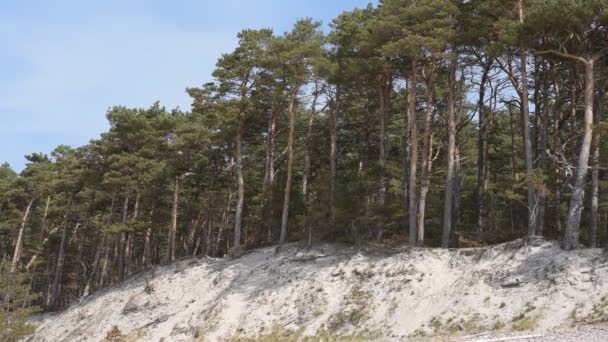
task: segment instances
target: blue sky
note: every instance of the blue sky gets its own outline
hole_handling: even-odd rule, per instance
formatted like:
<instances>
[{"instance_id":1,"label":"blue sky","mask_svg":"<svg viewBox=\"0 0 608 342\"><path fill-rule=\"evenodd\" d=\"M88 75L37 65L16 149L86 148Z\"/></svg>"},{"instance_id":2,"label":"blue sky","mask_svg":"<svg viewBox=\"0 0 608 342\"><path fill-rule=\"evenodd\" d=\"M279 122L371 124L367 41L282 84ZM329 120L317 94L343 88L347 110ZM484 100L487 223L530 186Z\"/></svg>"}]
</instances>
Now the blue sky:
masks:
<instances>
[{"instance_id":1,"label":"blue sky","mask_svg":"<svg viewBox=\"0 0 608 342\"><path fill-rule=\"evenodd\" d=\"M107 128L105 113L108 107L115 105L139 107L147 106L158 100L167 107L189 109L190 101L184 90L187 86L196 86L212 79L210 75L218 56L235 48L237 32L244 28L270 27L280 33L289 30L295 20L302 17L312 17L326 24L343 10L366 6L370 0L192 0L186 1L122 0L90 1L72 0L5 0L0 2L0 162L7 161L17 170L21 170L25 162L24 155L33 152L49 152L59 144L78 146L85 144Z\"/></svg>"}]
</instances>

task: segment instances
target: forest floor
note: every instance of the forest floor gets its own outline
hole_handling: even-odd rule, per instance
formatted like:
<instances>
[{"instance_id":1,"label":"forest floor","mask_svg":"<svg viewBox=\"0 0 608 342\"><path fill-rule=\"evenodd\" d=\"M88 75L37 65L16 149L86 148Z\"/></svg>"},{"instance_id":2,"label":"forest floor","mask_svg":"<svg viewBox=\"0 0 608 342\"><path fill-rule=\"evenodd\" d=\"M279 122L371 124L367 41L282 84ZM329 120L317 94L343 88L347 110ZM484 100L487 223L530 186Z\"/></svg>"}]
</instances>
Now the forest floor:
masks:
<instances>
[{"instance_id":1,"label":"forest floor","mask_svg":"<svg viewBox=\"0 0 608 342\"><path fill-rule=\"evenodd\" d=\"M336 244L320 244L308 250L299 244L286 245L278 256L272 248L254 250L237 259L186 259L131 276L125 282L94 294L61 313L39 315L34 318L39 326L31 341L102 341L113 327L137 341L389 341L447 340L452 341L499 341L516 336L525 336L520 341L561 341L572 335L572 341L608 341L608 331L602 322L608 321L608 253L601 249L588 249L568 252L562 251L557 243L540 240L518 241L495 246L455 250L410 248L388 249L376 246L357 248Z\"/></svg>"}]
</instances>

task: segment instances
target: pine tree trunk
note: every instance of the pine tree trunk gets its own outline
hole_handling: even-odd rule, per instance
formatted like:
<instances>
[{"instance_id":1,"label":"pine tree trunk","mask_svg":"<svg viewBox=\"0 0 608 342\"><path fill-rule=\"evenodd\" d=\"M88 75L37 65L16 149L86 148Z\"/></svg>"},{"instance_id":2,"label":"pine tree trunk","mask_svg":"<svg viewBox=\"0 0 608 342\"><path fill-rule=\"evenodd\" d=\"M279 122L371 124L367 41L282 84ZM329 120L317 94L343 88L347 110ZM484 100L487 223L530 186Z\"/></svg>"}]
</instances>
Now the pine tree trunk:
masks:
<instances>
[{"instance_id":1,"label":"pine tree trunk","mask_svg":"<svg viewBox=\"0 0 608 342\"><path fill-rule=\"evenodd\" d=\"M406 97L405 110L403 110L403 125L402 148L402 168L401 173L402 185L401 189L402 193L401 198L401 206L404 213L408 212L409 204L409 162L411 149L410 148L411 145L409 139L409 112L408 97ZM405 218L402 223L402 227L405 231L409 224ZM409 80L406 80L406 87L409 93Z\"/></svg>"},{"instance_id":2,"label":"pine tree trunk","mask_svg":"<svg viewBox=\"0 0 608 342\"><path fill-rule=\"evenodd\" d=\"M330 219L329 225L331 229L335 229L335 193L337 170L337 142L338 122L337 117L339 108L341 91L339 84L336 90L336 98L333 104L334 106L330 110L330 193L329 206L330 204L329 213Z\"/></svg>"},{"instance_id":3,"label":"pine tree trunk","mask_svg":"<svg viewBox=\"0 0 608 342\"><path fill-rule=\"evenodd\" d=\"M233 194L230 185L228 188L225 205L223 210L221 223L219 228L213 253L213 255L217 255L219 250L223 232L224 228L228 229L227 228L229 223L228 213L229 214Z\"/></svg>"},{"instance_id":4,"label":"pine tree trunk","mask_svg":"<svg viewBox=\"0 0 608 342\"><path fill-rule=\"evenodd\" d=\"M462 196L461 192L462 184L462 173L461 164L460 149L457 143L455 149L454 183L453 192L454 198L453 198L452 221L452 227L450 233L449 248L459 248L459 237L460 225Z\"/></svg>"},{"instance_id":5,"label":"pine tree trunk","mask_svg":"<svg viewBox=\"0 0 608 342\"><path fill-rule=\"evenodd\" d=\"M261 226L267 228L267 242L271 244L272 240L273 222L272 218L273 208L272 208L274 184L274 159L275 137L276 125L275 106L275 102L274 100L270 110L265 147L265 170L263 186L264 200Z\"/></svg>"},{"instance_id":6,"label":"pine tree trunk","mask_svg":"<svg viewBox=\"0 0 608 342\"><path fill-rule=\"evenodd\" d=\"M154 212L154 208L152 208L149 215L151 220L149 224L147 226L144 236L144 244L143 249L142 264L144 267L147 266L151 258L150 250L152 233L152 223Z\"/></svg>"},{"instance_id":7,"label":"pine tree trunk","mask_svg":"<svg viewBox=\"0 0 608 342\"><path fill-rule=\"evenodd\" d=\"M528 91L527 64L527 54L525 50L521 48L519 49L520 57L520 72L521 76L519 93L521 108L523 133L524 147L524 152L526 171L528 195L528 237L536 236L537 212L537 201L533 181L534 169L533 160L534 160L530 130ZM518 0L519 20L521 24L524 24L524 9L523 0Z\"/></svg>"},{"instance_id":8,"label":"pine tree trunk","mask_svg":"<svg viewBox=\"0 0 608 342\"><path fill-rule=\"evenodd\" d=\"M118 251L119 252L118 259L118 273L119 281L122 281L124 279L125 271L125 257L127 237L127 232L123 231L120 233L120 237ZM122 217L121 222L123 225L123 229L125 229L128 222L128 210L129 196L127 195L124 199L122 213Z\"/></svg>"},{"instance_id":9,"label":"pine tree trunk","mask_svg":"<svg viewBox=\"0 0 608 342\"><path fill-rule=\"evenodd\" d=\"M387 126L389 119L391 83L390 76L383 74L381 77L378 89L380 98L379 97L380 105L380 128L379 151L380 181L380 185L378 202L378 206L382 212L385 206L386 198L386 154ZM382 239L384 222L381 222L378 228L376 238L378 242Z\"/></svg>"},{"instance_id":10,"label":"pine tree trunk","mask_svg":"<svg viewBox=\"0 0 608 342\"><path fill-rule=\"evenodd\" d=\"M416 245L417 239L416 235L417 233L417 196L416 192L417 186L417 129L416 100L417 74L417 59L412 57L411 68L408 83L408 108L410 149L409 188L409 238L409 244L412 248Z\"/></svg>"},{"instance_id":11,"label":"pine tree trunk","mask_svg":"<svg viewBox=\"0 0 608 342\"><path fill-rule=\"evenodd\" d=\"M288 112L289 118L289 131L287 153L287 171L284 198L279 245L277 251L282 247L286 240L287 234L290 199L292 185L294 150L295 128L295 99L299 88L295 87L290 95Z\"/></svg>"},{"instance_id":12,"label":"pine tree trunk","mask_svg":"<svg viewBox=\"0 0 608 342\"><path fill-rule=\"evenodd\" d=\"M60 285L63 270L65 255L65 249L69 219L73 202L73 194L66 194L66 199L67 201L64 214L64 218L62 228L62 233L61 240L54 272L53 282L52 283L49 304L49 309L54 310L58 310L60 307L60 300L61 296Z\"/></svg>"},{"instance_id":13,"label":"pine tree trunk","mask_svg":"<svg viewBox=\"0 0 608 342\"><path fill-rule=\"evenodd\" d=\"M455 178L456 138L456 82L457 54L454 50L452 54L448 79L448 99L447 122L448 128L447 167L446 186L444 200L442 239L442 247L447 249L450 245L450 239L452 228L452 212L453 206Z\"/></svg>"},{"instance_id":14,"label":"pine tree trunk","mask_svg":"<svg viewBox=\"0 0 608 342\"><path fill-rule=\"evenodd\" d=\"M593 130L594 104L594 60L592 59L585 63L585 104L584 137L579 156L569 209L567 223L564 234L563 247L565 250L569 250L578 248L580 231L580 219L584 201L586 177L587 177Z\"/></svg>"},{"instance_id":15,"label":"pine tree trunk","mask_svg":"<svg viewBox=\"0 0 608 342\"><path fill-rule=\"evenodd\" d=\"M238 192L238 199L235 214L234 237L233 256L238 258L241 254L241 243L242 221L242 217L245 195L245 186L243 172L242 147L242 140L245 121L244 115L242 113L237 127L236 146L235 155Z\"/></svg>"},{"instance_id":16,"label":"pine tree trunk","mask_svg":"<svg viewBox=\"0 0 608 342\"><path fill-rule=\"evenodd\" d=\"M101 254L105 247L107 236L102 232L102 237L95 254L93 265L91 266L91 270L89 276L88 275L87 280L82 296L83 298L88 296L90 293L90 289L93 282L95 278L101 257Z\"/></svg>"},{"instance_id":17,"label":"pine tree trunk","mask_svg":"<svg viewBox=\"0 0 608 342\"><path fill-rule=\"evenodd\" d=\"M310 249L312 242L312 225L308 221L309 214L308 207L308 179L310 175L311 164L310 155L310 146L312 139L312 132L315 116L316 118L316 109L318 98L320 94L320 90L318 88L318 84L316 84L308 122L308 128L306 138L305 148L304 155L304 170L302 182L302 198L305 208L306 213L305 218L305 226L308 231L308 246Z\"/></svg>"},{"instance_id":18,"label":"pine tree trunk","mask_svg":"<svg viewBox=\"0 0 608 342\"><path fill-rule=\"evenodd\" d=\"M593 131L593 137L592 142L593 146L592 165L592 180L591 201L590 234L590 247L595 249L598 245L598 241L597 237L598 233L599 215L599 179L600 157L600 151L601 137L599 128ZM603 83L598 82L598 90L596 93L596 101L594 113L594 119L596 123L600 123L603 115L604 91Z\"/></svg>"},{"instance_id":19,"label":"pine tree trunk","mask_svg":"<svg viewBox=\"0 0 608 342\"><path fill-rule=\"evenodd\" d=\"M421 173L420 195L418 207L418 223L416 239L417 246L424 246L425 226L425 220L426 200L430 185L430 174L432 167L433 133L432 120L434 108L434 101L433 97L434 85L434 70L431 70L431 75L428 75L427 87L426 92L427 104L425 112L425 126L423 140L423 149Z\"/></svg>"},{"instance_id":20,"label":"pine tree trunk","mask_svg":"<svg viewBox=\"0 0 608 342\"><path fill-rule=\"evenodd\" d=\"M515 120L515 116L513 112L513 108L511 104L508 104L508 108L510 119L511 146L511 168L512 184L517 184L519 181L517 170L517 162L516 157L517 155L515 137L515 126L516 128ZM511 233L515 233L516 219L515 213L516 203L514 199L510 199L509 201L511 221Z\"/></svg>"},{"instance_id":21,"label":"pine tree trunk","mask_svg":"<svg viewBox=\"0 0 608 342\"><path fill-rule=\"evenodd\" d=\"M177 215L178 211L179 191L179 176L175 176L174 180L172 201L171 220L168 239L166 261L168 263L175 261L176 247Z\"/></svg>"},{"instance_id":22,"label":"pine tree trunk","mask_svg":"<svg viewBox=\"0 0 608 342\"><path fill-rule=\"evenodd\" d=\"M128 236L127 243L127 247L125 253L125 269L126 275L129 275L134 265L132 265L132 257L134 253L134 248L133 248L135 236L132 231ZM140 199L140 195L139 191L136 191L136 195L131 220L131 222L136 222L138 218L139 212Z\"/></svg>"},{"instance_id":23,"label":"pine tree trunk","mask_svg":"<svg viewBox=\"0 0 608 342\"><path fill-rule=\"evenodd\" d=\"M520 88L519 93L521 108L524 148L524 155L526 170L527 194L528 216L528 236L531 237L536 235L537 216L537 202L533 179L534 175L534 160L530 127L527 75L527 54L522 48L520 50L521 90Z\"/></svg>"},{"instance_id":24,"label":"pine tree trunk","mask_svg":"<svg viewBox=\"0 0 608 342\"><path fill-rule=\"evenodd\" d=\"M10 271L10 273L14 273L17 269L18 264L21 257L23 245L23 237L25 228L30 212L32 206L36 198L32 198L28 203L24 214L21 223L13 255Z\"/></svg>"},{"instance_id":25,"label":"pine tree trunk","mask_svg":"<svg viewBox=\"0 0 608 342\"><path fill-rule=\"evenodd\" d=\"M302 193L304 202L305 204L307 199L308 185L308 181L310 174L311 163L310 156L310 146L312 139L312 131L315 118L317 113L316 109L317 103L320 93L317 85L315 89L308 122L308 126L306 138L306 143L304 147L304 170L302 182Z\"/></svg>"},{"instance_id":26,"label":"pine tree trunk","mask_svg":"<svg viewBox=\"0 0 608 342\"><path fill-rule=\"evenodd\" d=\"M41 238L43 237L46 231L47 225L47 221L49 210L51 198L51 195L48 195L46 201L45 207L43 215L41 233L40 233Z\"/></svg>"},{"instance_id":27,"label":"pine tree trunk","mask_svg":"<svg viewBox=\"0 0 608 342\"><path fill-rule=\"evenodd\" d=\"M487 169L486 165L487 153L487 128L486 117L485 98L486 86L492 62L488 56L487 61L483 65L483 70L480 82L478 105L479 118L478 119L479 124L478 141L477 181L476 194L477 205L478 209L477 214L477 233L480 234L486 230L486 206L485 202L486 182L486 177Z\"/></svg>"},{"instance_id":28,"label":"pine tree trunk","mask_svg":"<svg viewBox=\"0 0 608 342\"><path fill-rule=\"evenodd\" d=\"M553 123L553 143L555 154L558 155L562 154L560 129L561 129L562 114L561 107L562 100L560 95L561 89L557 73L554 73L554 87L556 95L556 99L554 104ZM562 172L558 160L556 159L553 166L554 170L555 186L555 201L554 208L555 228L558 234L562 232L562 212L561 208L562 196ZM551 65L551 70L553 70L553 65Z\"/></svg>"}]
</instances>

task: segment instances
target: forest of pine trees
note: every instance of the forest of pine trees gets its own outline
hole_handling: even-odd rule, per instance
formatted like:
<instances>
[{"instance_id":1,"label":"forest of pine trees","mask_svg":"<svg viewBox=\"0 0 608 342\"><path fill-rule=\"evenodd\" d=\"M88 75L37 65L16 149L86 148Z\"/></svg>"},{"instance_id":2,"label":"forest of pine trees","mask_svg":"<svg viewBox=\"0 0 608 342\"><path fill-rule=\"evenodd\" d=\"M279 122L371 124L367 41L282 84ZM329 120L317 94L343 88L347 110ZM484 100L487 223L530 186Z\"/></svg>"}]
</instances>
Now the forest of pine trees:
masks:
<instances>
[{"instance_id":1,"label":"forest of pine trees","mask_svg":"<svg viewBox=\"0 0 608 342\"><path fill-rule=\"evenodd\" d=\"M27 156L28 163L19 174L6 164L0 166L0 254L3 277L18 273L37 296L26 303L54 312L89 294L152 266L186 257L238 255L258 246L280 246L292 240L310 244L320 241L454 248L497 243L519 238L538 237L562 241L563 249L608 246L608 148L605 93L608 73L608 0L383 0L380 5L346 11L333 20L327 33L314 19L298 20L291 31L280 34L269 29L243 30L238 36L238 47L218 59L211 83L186 90L192 99L191 111L168 110L157 103L148 108L112 107L106 114L110 129L83 147L58 146L48 155L36 152ZM3 312L11 311L10 296L4 295Z\"/></svg>"}]
</instances>

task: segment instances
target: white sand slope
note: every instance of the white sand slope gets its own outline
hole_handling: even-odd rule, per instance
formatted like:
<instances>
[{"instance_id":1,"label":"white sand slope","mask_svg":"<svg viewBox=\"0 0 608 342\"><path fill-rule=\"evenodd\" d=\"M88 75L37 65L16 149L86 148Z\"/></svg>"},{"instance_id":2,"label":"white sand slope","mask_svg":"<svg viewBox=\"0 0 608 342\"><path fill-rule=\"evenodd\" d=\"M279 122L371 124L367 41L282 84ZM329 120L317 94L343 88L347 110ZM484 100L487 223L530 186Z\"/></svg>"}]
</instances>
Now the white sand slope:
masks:
<instances>
[{"instance_id":1,"label":"white sand slope","mask_svg":"<svg viewBox=\"0 0 608 342\"><path fill-rule=\"evenodd\" d=\"M62 313L39 317L39 327L32 341L101 341L113 326L144 341L223 341L235 336L258 336L272 331L298 331L303 337L321 334L360 336L385 341L413 340L437 334L454 337L495 329L504 331L528 329L542 330L567 325L580 320L602 320L608 309L608 283L608 255L600 249L563 252L556 243L537 240L527 243L517 241L493 247L460 250L416 249L389 250L368 247L358 251L352 247L324 244L307 251L298 244L287 245L278 256L271 247L253 251L238 259L189 259L133 276L122 284L93 295Z\"/></svg>"}]
</instances>

